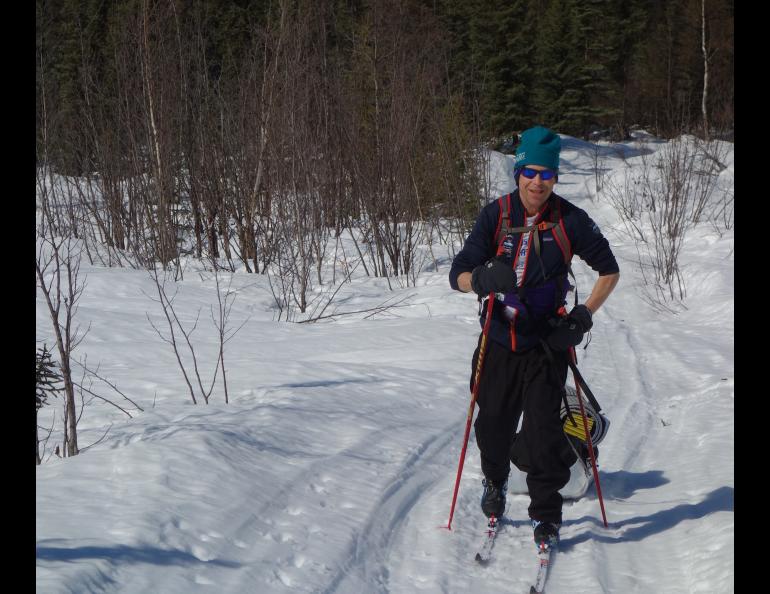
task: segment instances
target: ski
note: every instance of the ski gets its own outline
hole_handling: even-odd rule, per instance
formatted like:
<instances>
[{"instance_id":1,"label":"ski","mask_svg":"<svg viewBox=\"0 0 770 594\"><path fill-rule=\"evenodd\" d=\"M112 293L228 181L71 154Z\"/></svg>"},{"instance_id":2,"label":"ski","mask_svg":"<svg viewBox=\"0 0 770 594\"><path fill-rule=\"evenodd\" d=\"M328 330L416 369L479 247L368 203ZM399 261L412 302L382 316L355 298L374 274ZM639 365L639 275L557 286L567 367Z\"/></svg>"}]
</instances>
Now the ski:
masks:
<instances>
[{"instance_id":1,"label":"ski","mask_svg":"<svg viewBox=\"0 0 770 594\"><path fill-rule=\"evenodd\" d=\"M552 556L555 550L555 546L550 545L544 542L539 545L538 552L538 570L535 584L530 587L530 594L544 594L545 590L545 585L551 563Z\"/></svg>"},{"instance_id":2,"label":"ski","mask_svg":"<svg viewBox=\"0 0 770 594\"><path fill-rule=\"evenodd\" d=\"M475 559L479 564L484 565L488 564L491 558L491 554L494 543L499 527L500 521L493 515L489 517L484 537L484 540L479 550L476 554Z\"/></svg>"},{"instance_id":3,"label":"ski","mask_svg":"<svg viewBox=\"0 0 770 594\"><path fill-rule=\"evenodd\" d=\"M550 542L544 541L538 545L537 557L538 561L537 574L534 584L529 589L530 594L545 594L545 585L554 552L557 546L555 542ZM500 527L501 521L493 515L489 517L484 533L484 539L475 556L475 560L481 565L485 566L491 561L492 555L492 550Z\"/></svg>"}]
</instances>

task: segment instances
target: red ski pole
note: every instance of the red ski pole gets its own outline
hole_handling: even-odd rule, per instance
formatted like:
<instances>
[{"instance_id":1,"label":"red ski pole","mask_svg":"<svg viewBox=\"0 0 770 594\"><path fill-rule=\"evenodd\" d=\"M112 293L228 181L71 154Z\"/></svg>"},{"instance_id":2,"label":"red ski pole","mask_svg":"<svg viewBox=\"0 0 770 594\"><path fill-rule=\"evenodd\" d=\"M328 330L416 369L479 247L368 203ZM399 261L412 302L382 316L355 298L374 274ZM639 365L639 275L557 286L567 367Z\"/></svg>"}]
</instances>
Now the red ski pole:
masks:
<instances>
[{"instance_id":1,"label":"red ski pole","mask_svg":"<svg viewBox=\"0 0 770 594\"><path fill-rule=\"evenodd\" d=\"M608 528L608 524L605 511L594 450L587 421L587 417L585 411L582 397L578 380L573 369L573 377L575 381L576 390L582 418L590 456L592 464L592 469L595 482L604 524L604 528ZM569 353L574 364L577 364L575 349L571 346Z\"/></svg>"},{"instance_id":2,"label":"red ski pole","mask_svg":"<svg viewBox=\"0 0 770 594\"><path fill-rule=\"evenodd\" d=\"M489 328L492 316L495 294L491 292L488 301L487 313L482 333L475 373L471 400L468 412L462 450L460 456L456 480L447 529L451 530L451 525L455 508L466 452L474 410L478 392L479 383L487 344Z\"/></svg>"}]
</instances>

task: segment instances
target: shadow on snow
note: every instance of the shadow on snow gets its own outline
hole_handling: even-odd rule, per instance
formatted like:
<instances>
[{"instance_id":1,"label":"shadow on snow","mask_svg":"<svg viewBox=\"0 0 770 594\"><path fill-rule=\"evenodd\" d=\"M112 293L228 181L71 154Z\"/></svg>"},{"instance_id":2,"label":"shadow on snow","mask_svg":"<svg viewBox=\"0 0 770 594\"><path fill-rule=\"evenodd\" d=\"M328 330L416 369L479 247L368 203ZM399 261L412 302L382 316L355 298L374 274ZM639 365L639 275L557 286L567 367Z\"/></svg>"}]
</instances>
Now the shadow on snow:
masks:
<instances>
[{"instance_id":1,"label":"shadow on snow","mask_svg":"<svg viewBox=\"0 0 770 594\"><path fill-rule=\"evenodd\" d=\"M631 497L639 490L655 488L671 482L663 476L663 471L654 470L638 473L625 471L605 472L600 470L600 477L602 492L605 500L619 499L623 500Z\"/></svg>"},{"instance_id":2,"label":"shadow on snow","mask_svg":"<svg viewBox=\"0 0 770 594\"><path fill-rule=\"evenodd\" d=\"M140 548L123 545L116 546L98 546L64 547L36 546L36 559L44 561L73 561L85 559L103 559L115 563L144 563L156 565L181 565L204 564L233 568L240 567L239 563L229 561L217 560L204 561L187 552L149 547Z\"/></svg>"},{"instance_id":3,"label":"shadow on snow","mask_svg":"<svg viewBox=\"0 0 770 594\"><path fill-rule=\"evenodd\" d=\"M721 487L709 493L702 501L695 503L684 503L669 509L659 511L646 516L638 516L615 522L609 521L609 528L620 533L616 536L594 533L590 530L574 537L561 540L559 548L564 551L589 539L604 543L639 541L652 535L661 533L674 527L683 521L699 519L716 512L734 512L734 487ZM600 517L585 517L575 520L568 520L564 524L569 525L587 522L603 528ZM607 506L609 516L612 512L611 504Z\"/></svg>"}]
</instances>

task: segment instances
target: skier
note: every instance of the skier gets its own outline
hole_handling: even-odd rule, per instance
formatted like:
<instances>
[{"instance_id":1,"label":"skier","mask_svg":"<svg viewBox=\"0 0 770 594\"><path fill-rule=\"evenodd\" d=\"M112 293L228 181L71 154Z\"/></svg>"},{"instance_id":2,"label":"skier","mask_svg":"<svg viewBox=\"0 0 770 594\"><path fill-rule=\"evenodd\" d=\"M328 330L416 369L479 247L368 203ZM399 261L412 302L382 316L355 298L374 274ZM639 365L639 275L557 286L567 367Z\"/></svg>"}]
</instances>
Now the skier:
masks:
<instances>
[{"instance_id":1,"label":"skier","mask_svg":"<svg viewBox=\"0 0 770 594\"><path fill-rule=\"evenodd\" d=\"M556 544L562 519L562 497L559 492L570 479L570 461L564 459L565 436L559 416L566 379L568 349L579 344L593 325L592 318L619 281L619 267L607 241L587 213L553 192L558 180L561 140L554 132L538 125L523 132L514 159L514 175L518 190L483 207L461 251L455 256L449 276L452 289L478 294L483 328L491 292L495 296L477 398L479 412L474 425L484 478L481 508L485 515L499 517L504 513L511 456L517 465L516 452L527 462L519 464L526 473L530 503L528 511L533 524L535 543ZM578 254L598 275L589 298L566 313L571 254ZM482 339L481 335L471 363L475 372ZM521 432L515 433L523 413Z\"/></svg>"}]
</instances>

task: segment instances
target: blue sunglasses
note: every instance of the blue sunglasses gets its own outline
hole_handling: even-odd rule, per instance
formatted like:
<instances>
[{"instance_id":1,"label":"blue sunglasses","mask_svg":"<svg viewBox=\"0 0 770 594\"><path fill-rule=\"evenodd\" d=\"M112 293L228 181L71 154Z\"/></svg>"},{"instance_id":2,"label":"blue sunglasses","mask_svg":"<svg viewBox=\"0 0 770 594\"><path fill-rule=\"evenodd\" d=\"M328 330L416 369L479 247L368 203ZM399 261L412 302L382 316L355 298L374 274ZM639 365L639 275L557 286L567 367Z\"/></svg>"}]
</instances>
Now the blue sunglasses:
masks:
<instances>
[{"instance_id":1,"label":"blue sunglasses","mask_svg":"<svg viewBox=\"0 0 770 594\"><path fill-rule=\"evenodd\" d=\"M546 181L550 180L556 176L558 172L551 170L546 169L541 171L533 169L528 167L523 167L520 171L521 175L528 179L534 179L538 175L540 175L542 181Z\"/></svg>"}]
</instances>

